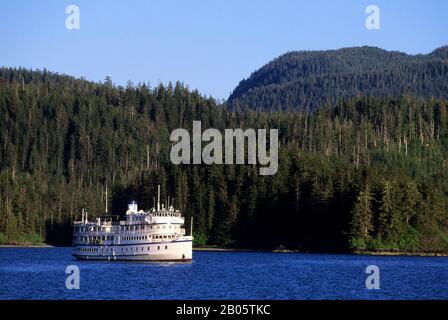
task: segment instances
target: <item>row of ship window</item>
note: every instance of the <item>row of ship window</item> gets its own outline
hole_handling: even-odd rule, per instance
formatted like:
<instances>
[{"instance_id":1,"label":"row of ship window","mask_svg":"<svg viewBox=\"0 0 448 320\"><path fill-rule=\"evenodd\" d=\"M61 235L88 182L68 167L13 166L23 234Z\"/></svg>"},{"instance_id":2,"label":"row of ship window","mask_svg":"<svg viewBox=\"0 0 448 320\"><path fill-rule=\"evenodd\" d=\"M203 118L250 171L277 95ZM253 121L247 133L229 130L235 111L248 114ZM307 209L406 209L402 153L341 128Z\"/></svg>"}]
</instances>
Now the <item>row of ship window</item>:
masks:
<instances>
[{"instance_id":1,"label":"row of ship window","mask_svg":"<svg viewBox=\"0 0 448 320\"><path fill-rule=\"evenodd\" d=\"M112 248L101 248L101 250L98 248L76 248L76 251L79 252L110 252L114 251ZM139 247L132 247L130 248L121 248L121 250L115 250L115 251L128 252L137 252L139 251ZM168 249L168 247L166 244L163 248ZM142 245L141 250L142 251L144 251L144 247ZM150 251L150 247L148 245L147 250ZM157 246L157 250L160 250L160 246Z\"/></svg>"},{"instance_id":2,"label":"row of ship window","mask_svg":"<svg viewBox=\"0 0 448 320\"><path fill-rule=\"evenodd\" d=\"M122 240L147 240L151 238L151 236L133 236L129 237L122 237ZM152 238L155 239L169 239L174 238L174 235L153 235Z\"/></svg>"},{"instance_id":3,"label":"row of ship window","mask_svg":"<svg viewBox=\"0 0 448 320\"><path fill-rule=\"evenodd\" d=\"M105 236L101 237L93 237L89 240L88 237L81 237L81 242L98 241L98 240L107 241L105 240L113 241L113 236ZM121 240L150 240L151 236L132 236L130 237L122 237ZM176 237L173 235L153 235L152 234L152 239L172 239Z\"/></svg>"},{"instance_id":4,"label":"row of ship window","mask_svg":"<svg viewBox=\"0 0 448 320\"><path fill-rule=\"evenodd\" d=\"M121 226L121 230L123 231L140 230L153 229L157 229L163 228L163 229L167 228L167 225L165 224L161 224L163 225L155 225L154 228L153 227L152 225L148 226L144 225L139 225L135 226L131 225L127 226ZM171 228L178 229L179 227L179 225L173 225L169 224L168 227L170 230Z\"/></svg>"},{"instance_id":5,"label":"row of ship window","mask_svg":"<svg viewBox=\"0 0 448 320\"><path fill-rule=\"evenodd\" d=\"M132 231L139 230L156 229L160 229L160 228L164 229L168 228L169 229L178 229L181 227L178 225L168 225L168 226L165 224L161 225L155 225L153 229L153 226L140 225L120 226L120 231ZM81 232L86 232L86 227L82 227L78 230ZM100 228L96 227L91 231L98 232L100 231Z\"/></svg>"}]
</instances>

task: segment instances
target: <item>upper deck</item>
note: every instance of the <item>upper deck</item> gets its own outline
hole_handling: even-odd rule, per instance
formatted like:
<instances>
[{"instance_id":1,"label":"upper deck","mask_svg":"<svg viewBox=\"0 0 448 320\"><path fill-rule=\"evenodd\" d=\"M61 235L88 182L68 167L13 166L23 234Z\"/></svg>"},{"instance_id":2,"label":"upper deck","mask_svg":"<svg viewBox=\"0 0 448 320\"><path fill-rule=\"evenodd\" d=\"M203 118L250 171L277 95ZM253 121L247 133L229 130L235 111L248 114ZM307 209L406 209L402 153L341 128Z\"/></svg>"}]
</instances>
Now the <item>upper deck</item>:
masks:
<instances>
[{"instance_id":1,"label":"upper deck","mask_svg":"<svg viewBox=\"0 0 448 320\"><path fill-rule=\"evenodd\" d=\"M87 214L82 216L82 220L74 222L74 235L97 235L114 234L118 235L139 234L162 234L166 233L185 234L185 230L181 227L184 223L184 218L178 210L176 210L171 206L167 209L162 206L162 209L158 206L157 210L154 208L149 211L137 210L137 206L135 202L131 202L126 213L125 219L114 221L108 217L102 219L97 217L95 221L88 221Z\"/></svg>"}]
</instances>

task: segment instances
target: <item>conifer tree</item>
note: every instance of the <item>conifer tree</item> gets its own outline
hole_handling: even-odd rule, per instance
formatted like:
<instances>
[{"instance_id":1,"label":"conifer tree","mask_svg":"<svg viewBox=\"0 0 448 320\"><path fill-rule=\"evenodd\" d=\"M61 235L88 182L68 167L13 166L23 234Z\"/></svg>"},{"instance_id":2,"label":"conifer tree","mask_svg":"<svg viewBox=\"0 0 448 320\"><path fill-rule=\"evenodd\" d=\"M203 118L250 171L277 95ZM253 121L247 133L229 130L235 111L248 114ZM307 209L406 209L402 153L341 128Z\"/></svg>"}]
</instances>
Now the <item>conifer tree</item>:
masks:
<instances>
[{"instance_id":1,"label":"conifer tree","mask_svg":"<svg viewBox=\"0 0 448 320\"><path fill-rule=\"evenodd\" d=\"M365 190L360 191L357 198L352 211L351 234L352 238L359 239L365 241L369 240L372 229L372 197L369 186L367 184L364 189Z\"/></svg>"}]
</instances>

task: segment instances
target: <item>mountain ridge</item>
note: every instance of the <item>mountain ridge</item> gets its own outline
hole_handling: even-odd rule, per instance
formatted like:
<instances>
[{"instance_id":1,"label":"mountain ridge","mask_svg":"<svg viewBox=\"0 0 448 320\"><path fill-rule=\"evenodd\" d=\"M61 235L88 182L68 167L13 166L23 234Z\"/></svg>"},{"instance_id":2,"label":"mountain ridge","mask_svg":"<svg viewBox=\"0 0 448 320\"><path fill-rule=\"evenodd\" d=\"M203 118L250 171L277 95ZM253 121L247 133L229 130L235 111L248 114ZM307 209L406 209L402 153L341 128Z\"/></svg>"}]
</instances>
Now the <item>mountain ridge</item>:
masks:
<instances>
[{"instance_id":1,"label":"mountain ridge","mask_svg":"<svg viewBox=\"0 0 448 320\"><path fill-rule=\"evenodd\" d=\"M349 98L355 96L375 96L390 97L406 95L411 95L422 98L446 98L448 90L448 46L442 46L427 54L412 55L397 51L388 51L377 47L363 46L331 50L309 51L294 51L286 53L272 60L251 74L247 79L243 79L234 90L227 101L228 108L232 110L243 108L259 110L301 110L314 109L329 99Z\"/></svg>"}]
</instances>

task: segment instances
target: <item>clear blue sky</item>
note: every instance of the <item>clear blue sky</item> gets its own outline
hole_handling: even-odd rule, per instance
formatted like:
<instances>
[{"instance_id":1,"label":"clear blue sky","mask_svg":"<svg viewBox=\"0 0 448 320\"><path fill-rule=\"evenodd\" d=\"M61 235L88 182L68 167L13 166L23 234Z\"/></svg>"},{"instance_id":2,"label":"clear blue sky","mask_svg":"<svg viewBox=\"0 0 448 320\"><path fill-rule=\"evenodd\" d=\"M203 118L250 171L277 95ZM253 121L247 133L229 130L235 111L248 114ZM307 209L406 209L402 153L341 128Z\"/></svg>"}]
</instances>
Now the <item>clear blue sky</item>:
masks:
<instances>
[{"instance_id":1,"label":"clear blue sky","mask_svg":"<svg viewBox=\"0 0 448 320\"><path fill-rule=\"evenodd\" d=\"M222 99L227 97L240 80L249 76L252 72L280 54L293 50L332 49L351 46L370 45L412 53L427 53L444 44L448 44L448 1L442 0L392 0L348 0L314 1L282 0L269 1L243 0L125 0L38 0L0 1L0 65L47 69L101 82L108 74L116 84L125 85L128 80L150 82L153 86L158 83L179 80L207 95ZM368 4L376 4L381 10L381 30L367 30L363 24L366 18L365 9ZM71 3L80 7L80 30L69 30L65 28L65 9Z\"/></svg>"}]
</instances>

